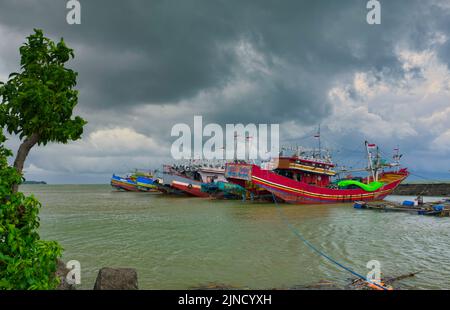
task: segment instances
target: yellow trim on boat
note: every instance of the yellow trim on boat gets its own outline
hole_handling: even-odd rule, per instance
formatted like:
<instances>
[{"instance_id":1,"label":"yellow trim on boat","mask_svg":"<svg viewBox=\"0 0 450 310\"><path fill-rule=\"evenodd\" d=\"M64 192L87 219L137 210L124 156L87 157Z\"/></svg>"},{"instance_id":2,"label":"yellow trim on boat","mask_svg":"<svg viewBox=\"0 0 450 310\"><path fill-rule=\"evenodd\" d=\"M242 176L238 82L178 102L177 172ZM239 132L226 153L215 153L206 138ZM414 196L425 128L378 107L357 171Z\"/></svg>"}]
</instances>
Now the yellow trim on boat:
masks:
<instances>
[{"instance_id":1,"label":"yellow trim on boat","mask_svg":"<svg viewBox=\"0 0 450 310\"><path fill-rule=\"evenodd\" d=\"M332 176L336 175L336 172L332 170L316 167L312 167L300 164L290 163L289 166L289 168L297 169L314 173L324 174Z\"/></svg>"},{"instance_id":2,"label":"yellow trim on boat","mask_svg":"<svg viewBox=\"0 0 450 310\"><path fill-rule=\"evenodd\" d=\"M252 179L255 179L256 181L266 185L292 192L297 193L303 194L308 196L324 198L328 198L343 199L354 197L369 197L373 196L373 197L382 195L391 191L391 189L382 191L369 193L365 194L345 195L336 195L322 194L318 194L306 191L293 188L288 186L282 185L265 180L258 177L252 176Z\"/></svg>"}]
</instances>

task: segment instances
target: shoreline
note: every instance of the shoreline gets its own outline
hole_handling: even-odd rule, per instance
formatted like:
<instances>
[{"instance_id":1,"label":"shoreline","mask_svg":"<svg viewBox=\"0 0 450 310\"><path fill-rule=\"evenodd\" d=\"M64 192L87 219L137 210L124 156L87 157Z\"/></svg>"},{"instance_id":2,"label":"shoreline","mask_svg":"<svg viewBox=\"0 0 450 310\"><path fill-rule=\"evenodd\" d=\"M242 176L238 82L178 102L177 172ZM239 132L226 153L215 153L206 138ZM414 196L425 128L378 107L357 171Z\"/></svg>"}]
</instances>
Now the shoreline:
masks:
<instances>
[{"instance_id":1,"label":"shoreline","mask_svg":"<svg viewBox=\"0 0 450 310\"><path fill-rule=\"evenodd\" d=\"M408 183L400 184L390 195L407 196L416 196L420 195L425 196L437 196L450 197L450 183L441 182L439 183ZM46 185L55 186L62 185L60 186L69 185L73 186L96 185L110 185L108 184L55 184L29 183L21 185Z\"/></svg>"},{"instance_id":2,"label":"shoreline","mask_svg":"<svg viewBox=\"0 0 450 310\"><path fill-rule=\"evenodd\" d=\"M410 196L419 196L417 195L426 196L439 196L450 197L450 183L406 183L404 184L400 184L394 191L391 195Z\"/></svg>"}]
</instances>

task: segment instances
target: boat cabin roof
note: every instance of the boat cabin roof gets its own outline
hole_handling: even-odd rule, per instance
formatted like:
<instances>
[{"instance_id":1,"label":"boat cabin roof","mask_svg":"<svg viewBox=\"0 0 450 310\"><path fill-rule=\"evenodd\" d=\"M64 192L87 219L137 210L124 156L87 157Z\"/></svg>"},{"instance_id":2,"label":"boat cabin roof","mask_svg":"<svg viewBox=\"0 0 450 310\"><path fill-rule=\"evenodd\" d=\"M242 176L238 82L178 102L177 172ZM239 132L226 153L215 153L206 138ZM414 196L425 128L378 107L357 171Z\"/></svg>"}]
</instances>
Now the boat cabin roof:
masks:
<instances>
[{"instance_id":1,"label":"boat cabin roof","mask_svg":"<svg viewBox=\"0 0 450 310\"><path fill-rule=\"evenodd\" d=\"M292 156L290 157L279 157L280 160L285 159L283 160L288 160L291 162L301 162L302 164L314 166L318 165L324 167L330 168L336 166L331 162L321 158L308 157L296 156Z\"/></svg>"}]
</instances>

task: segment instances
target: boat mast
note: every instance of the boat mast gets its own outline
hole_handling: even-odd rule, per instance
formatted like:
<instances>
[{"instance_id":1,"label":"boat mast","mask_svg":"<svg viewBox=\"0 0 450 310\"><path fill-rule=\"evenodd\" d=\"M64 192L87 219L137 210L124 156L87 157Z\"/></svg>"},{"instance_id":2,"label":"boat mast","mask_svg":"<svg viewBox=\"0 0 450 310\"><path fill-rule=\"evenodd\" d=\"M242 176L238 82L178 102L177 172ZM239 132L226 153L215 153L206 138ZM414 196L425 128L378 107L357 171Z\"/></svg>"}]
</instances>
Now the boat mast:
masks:
<instances>
[{"instance_id":1,"label":"boat mast","mask_svg":"<svg viewBox=\"0 0 450 310\"><path fill-rule=\"evenodd\" d=\"M237 133L235 133L234 136L234 149L233 160L235 164L237 161Z\"/></svg>"},{"instance_id":2,"label":"boat mast","mask_svg":"<svg viewBox=\"0 0 450 310\"><path fill-rule=\"evenodd\" d=\"M321 157L321 139L320 128L320 124L319 124L317 133L315 133L317 134L313 137L318 138L319 155L319 160Z\"/></svg>"},{"instance_id":3,"label":"boat mast","mask_svg":"<svg viewBox=\"0 0 450 310\"><path fill-rule=\"evenodd\" d=\"M380 159L379 148L377 144L376 151L376 162L374 170L375 170L374 177L374 181L378 181L379 173L380 163Z\"/></svg>"},{"instance_id":4,"label":"boat mast","mask_svg":"<svg viewBox=\"0 0 450 310\"><path fill-rule=\"evenodd\" d=\"M372 155L369 149L369 146L367 141L365 141L365 145L368 158L368 169L370 172L373 178L373 180L375 180L375 176L373 166L372 159ZM369 184L370 178L370 174L367 178L367 184Z\"/></svg>"},{"instance_id":5,"label":"boat mast","mask_svg":"<svg viewBox=\"0 0 450 310\"><path fill-rule=\"evenodd\" d=\"M400 166L400 160L402 156L402 154L400 154L400 149L398 145L397 146L394 150L395 153L394 153L393 157L394 161L392 165L396 167L398 167ZM398 168L396 169L398 172Z\"/></svg>"},{"instance_id":6,"label":"boat mast","mask_svg":"<svg viewBox=\"0 0 450 310\"><path fill-rule=\"evenodd\" d=\"M250 140L249 132L246 132L245 135L245 162L248 163L249 163L249 138Z\"/></svg>"}]
</instances>

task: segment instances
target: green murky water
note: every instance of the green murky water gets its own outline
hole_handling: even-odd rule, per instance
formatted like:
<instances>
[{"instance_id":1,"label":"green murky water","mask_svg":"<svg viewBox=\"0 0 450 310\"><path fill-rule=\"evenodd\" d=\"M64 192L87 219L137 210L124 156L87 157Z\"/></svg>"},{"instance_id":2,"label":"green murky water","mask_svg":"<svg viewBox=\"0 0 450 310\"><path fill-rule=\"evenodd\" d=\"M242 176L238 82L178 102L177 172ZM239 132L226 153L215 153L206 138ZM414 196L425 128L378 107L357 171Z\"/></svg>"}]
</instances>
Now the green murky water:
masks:
<instances>
[{"instance_id":1,"label":"green murky water","mask_svg":"<svg viewBox=\"0 0 450 310\"><path fill-rule=\"evenodd\" d=\"M271 204L243 203L239 201L216 201L194 198L175 198L149 193L132 193L116 192L106 185L26 185L21 188L27 193L34 193L43 203L41 214L41 234L44 239L59 241L65 249L63 260L80 260L82 271L81 288L88 289L93 287L98 270L102 267L132 267L138 270L140 289L184 289L212 282L242 287L261 289L314 284L324 278L345 286L350 275L311 252L288 228L280 217L280 211ZM314 244L336 259L363 274L367 274L366 262L375 259L381 262L382 271L385 275L392 276L422 270L417 276L400 282L402 288L435 289L450 289L450 219L352 209L351 205L330 205L306 206L282 205L282 211L292 224Z\"/></svg>"}]
</instances>

